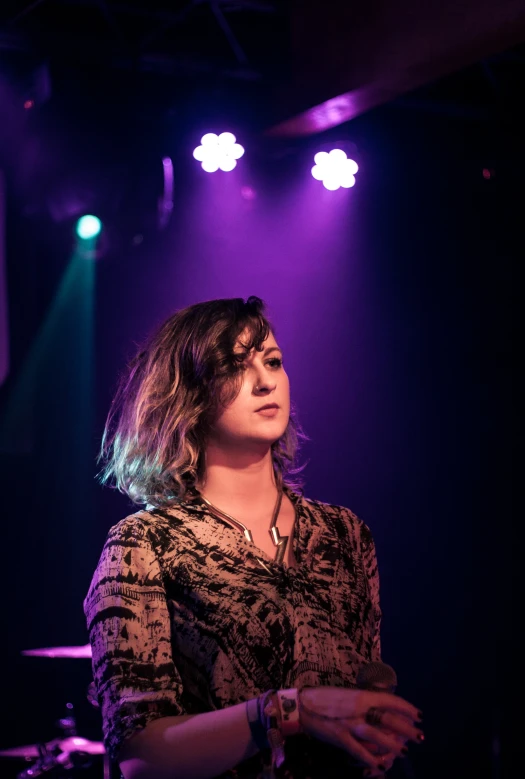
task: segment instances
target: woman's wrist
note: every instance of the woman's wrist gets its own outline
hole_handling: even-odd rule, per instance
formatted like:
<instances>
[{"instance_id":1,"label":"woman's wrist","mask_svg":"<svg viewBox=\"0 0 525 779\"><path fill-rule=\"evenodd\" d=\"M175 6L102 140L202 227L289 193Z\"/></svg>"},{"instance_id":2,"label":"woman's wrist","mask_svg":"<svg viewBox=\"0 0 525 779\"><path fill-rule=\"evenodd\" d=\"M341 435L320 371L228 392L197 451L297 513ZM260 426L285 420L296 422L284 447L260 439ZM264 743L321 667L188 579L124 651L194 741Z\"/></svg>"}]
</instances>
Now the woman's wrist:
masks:
<instances>
[{"instance_id":1,"label":"woman's wrist","mask_svg":"<svg viewBox=\"0 0 525 779\"><path fill-rule=\"evenodd\" d=\"M304 732L300 721L299 700L299 691L296 687L280 690L270 690L254 699L246 701L246 713L253 741L261 751L270 749L273 753L277 747L284 747L285 738Z\"/></svg>"},{"instance_id":2,"label":"woman's wrist","mask_svg":"<svg viewBox=\"0 0 525 779\"><path fill-rule=\"evenodd\" d=\"M262 705L265 696L261 695L246 702L246 712L253 742L254 742L260 751L270 748Z\"/></svg>"},{"instance_id":3,"label":"woman's wrist","mask_svg":"<svg viewBox=\"0 0 525 779\"><path fill-rule=\"evenodd\" d=\"M305 732L305 719L308 715L308 711L305 705L304 700L305 702L304 693L307 688L303 686L298 692L298 702L299 720L302 732Z\"/></svg>"}]
</instances>

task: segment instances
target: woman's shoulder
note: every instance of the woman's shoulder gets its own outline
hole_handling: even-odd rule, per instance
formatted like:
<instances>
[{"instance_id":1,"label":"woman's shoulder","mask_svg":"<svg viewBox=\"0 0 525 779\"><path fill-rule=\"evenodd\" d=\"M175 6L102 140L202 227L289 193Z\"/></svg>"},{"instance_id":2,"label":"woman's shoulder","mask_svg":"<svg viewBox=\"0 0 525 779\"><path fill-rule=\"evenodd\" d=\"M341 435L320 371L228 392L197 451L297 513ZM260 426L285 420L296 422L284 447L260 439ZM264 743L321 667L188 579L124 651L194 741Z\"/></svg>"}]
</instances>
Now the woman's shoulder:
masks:
<instances>
[{"instance_id":1,"label":"woman's shoulder","mask_svg":"<svg viewBox=\"0 0 525 779\"><path fill-rule=\"evenodd\" d=\"M134 512L126 516L110 527L106 543L112 543L127 544L131 546L146 545L151 546L155 549L170 546L185 533L184 525L185 513L182 509L164 508L148 506L144 508L139 508Z\"/></svg>"},{"instance_id":2,"label":"woman's shoulder","mask_svg":"<svg viewBox=\"0 0 525 779\"><path fill-rule=\"evenodd\" d=\"M108 533L108 539L133 540L141 540L147 538L152 528L152 518L146 510L138 509L138 510L122 518L110 527Z\"/></svg>"},{"instance_id":3,"label":"woman's shoulder","mask_svg":"<svg viewBox=\"0 0 525 779\"><path fill-rule=\"evenodd\" d=\"M371 536L371 531L367 524L355 513L349 508L342 505L329 503L324 501L303 496L303 500L310 509L314 512L320 512L331 519L343 523L351 534L359 536Z\"/></svg>"}]
</instances>

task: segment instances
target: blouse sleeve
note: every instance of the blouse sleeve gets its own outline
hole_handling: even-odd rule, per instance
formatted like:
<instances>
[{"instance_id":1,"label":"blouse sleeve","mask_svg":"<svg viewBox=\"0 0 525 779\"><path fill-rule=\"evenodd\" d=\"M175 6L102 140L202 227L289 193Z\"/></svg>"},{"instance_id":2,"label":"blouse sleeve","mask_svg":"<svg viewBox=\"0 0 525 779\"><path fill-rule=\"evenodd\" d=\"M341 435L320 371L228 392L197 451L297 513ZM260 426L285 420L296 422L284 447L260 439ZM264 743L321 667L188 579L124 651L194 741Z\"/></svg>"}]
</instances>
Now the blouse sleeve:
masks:
<instances>
[{"instance_id":1,"label":"blouse sleeve","mask_svg":"<svg viewBox=\"0 0 525 779\"><path fill-rule=\"evenodd\" d=\"M381 661L381 650L380 629L382 613L380 608L379 589L379 576L375 544L370 530L365 523L361 523L361 552L365 575L368 582L372 612L370 622L372 629L371 661Z\"/></svg>"},{"instance_id":2,"label":"blouse sleeve","mask_svg":"<svg viewBox=\"0 0 525 779\"><path fill-rule=\"evenodd\" d=\"M138 518L132 516L115 525L109 532L84 603L84 609L92 652L92 665L94 680L101 711L105 747L111 759L116 762L119 749L125 739L138 729L144 728L152 719L168 716L178 716L186 713L181 703L182 680L172 658L170 621L164 584L159 562L149 539L147 526Z\"/></svg>"}]
</instances>

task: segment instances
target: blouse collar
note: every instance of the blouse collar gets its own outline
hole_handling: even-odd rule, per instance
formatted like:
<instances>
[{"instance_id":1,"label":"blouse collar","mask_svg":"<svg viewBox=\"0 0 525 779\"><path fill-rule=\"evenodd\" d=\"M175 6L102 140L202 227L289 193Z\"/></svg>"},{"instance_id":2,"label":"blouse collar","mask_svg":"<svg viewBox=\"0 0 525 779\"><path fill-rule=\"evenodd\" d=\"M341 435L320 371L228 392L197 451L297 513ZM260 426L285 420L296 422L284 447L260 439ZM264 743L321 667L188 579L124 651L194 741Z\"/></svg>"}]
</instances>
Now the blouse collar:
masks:
<instances>
[{"instance_id":1,"label":"blouse collar","mask_svg":"<svg viewBox=\"0 0 525 779\"><path fill-rule=\"evenodd\" d=\"M198 510L207 512L209 508L198 491L194 487L187 495L187 497L183 500L173 505L181 507L190 506L194 510ZM283 483L283 494L287 496L293 504L294 506L302 502L302 495L299 493L294 491L287 485Z\"/></svg>"},{"instance_id":2,"label":"blouse collar","mask_svg":"<svg viewBox=\"0 0 525 779\"><path fill-rule=\"evenodd\" d=\"M172 504L163 510L190 508L192 512L205 513L209 513L209 508L196 488L192 487L187 491L185 499L180 501L176 501ZM283 492L290 500L295 507L304 504L304 497L299 493L294 491L287 485L283 483ZM144 509L149 512L159 510L159 507L152 504L147 504Z\"/></svg>"},{"instance_id":3,"label":"blouse collar","mask_svg":"<svg viewBox=\"0 0 525 779\"><path fill-rule=\"evenodd\" d=\"M193 487L188 490L184 500L177 501L165 508L170 509L184 508L188 507L193 511L204 512L208 512L209 508L196 488ZM294 507L303 503L303 496L299 493L294 491L287 485L283 483L283 494L287 495ZM160 508L154 504L148 504L144 507L146 511L154 511Z\"/></svg>"}]
</instances>

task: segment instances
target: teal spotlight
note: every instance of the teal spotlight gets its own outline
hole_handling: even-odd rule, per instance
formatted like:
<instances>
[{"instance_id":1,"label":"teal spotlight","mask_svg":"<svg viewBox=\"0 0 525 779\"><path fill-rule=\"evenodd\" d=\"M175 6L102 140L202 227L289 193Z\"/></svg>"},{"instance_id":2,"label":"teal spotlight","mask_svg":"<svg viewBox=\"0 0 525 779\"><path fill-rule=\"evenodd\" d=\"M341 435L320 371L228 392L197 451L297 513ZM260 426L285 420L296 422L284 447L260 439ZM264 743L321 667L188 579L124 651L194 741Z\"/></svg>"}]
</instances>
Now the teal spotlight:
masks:
<instances>
[{"instance_id":1,"label":"teal spotlight","mask_svg":"<svg viewBox=\"0 0 525 779\"><path fill-rule=\"evenodd\" d=\"M102 227L102 223L98 217L91 215L84 215L77 221L76 231L79 238L83 240L87 240L95 238L100 234Z\"/></svg>"}]
</instances>

